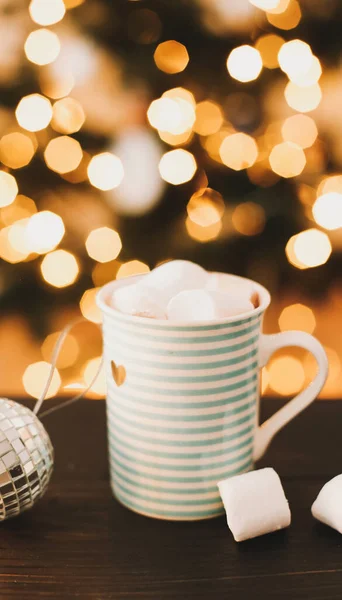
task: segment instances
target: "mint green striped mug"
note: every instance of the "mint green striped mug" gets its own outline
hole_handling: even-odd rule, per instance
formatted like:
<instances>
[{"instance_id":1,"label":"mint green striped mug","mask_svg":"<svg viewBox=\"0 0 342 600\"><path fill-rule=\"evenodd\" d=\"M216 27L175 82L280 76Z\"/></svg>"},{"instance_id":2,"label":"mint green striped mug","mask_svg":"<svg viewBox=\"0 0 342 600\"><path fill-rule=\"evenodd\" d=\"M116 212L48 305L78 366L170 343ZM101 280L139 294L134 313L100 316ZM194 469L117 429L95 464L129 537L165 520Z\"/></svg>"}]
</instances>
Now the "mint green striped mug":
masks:
<instances>
[{"instance_id":1,"label":"mint green striped mug","mask_svg":"<svg viewBox=\"0 0 342 600\"><path fill-rule=\"evenodd\" d=\"M116 287L140 280L139 276L113 282L103 287L98 295L98 304L103 314L103 351L107 380L107 418L111 485L115 497L123 504L134 511L151 517L175 520L191 520L211 518L224 513L216 483L223 479L252 469L255 460L262 456L275 433L313 401L323 386L328 372L327 358L321 344L309 334L298 331L288 331L272 335L264 335L261 330L263 315L270 301L270 295L263 286L253 283L259 297L259 306L249 313L213 322L189 323L150 319L122 314L109 306L108 300ZM258 427L260 367L264 366L273 352L285 346L298 346L310 351L318 361L318 373L310 385L263 424Z\"/></svg>"}]
</instances>

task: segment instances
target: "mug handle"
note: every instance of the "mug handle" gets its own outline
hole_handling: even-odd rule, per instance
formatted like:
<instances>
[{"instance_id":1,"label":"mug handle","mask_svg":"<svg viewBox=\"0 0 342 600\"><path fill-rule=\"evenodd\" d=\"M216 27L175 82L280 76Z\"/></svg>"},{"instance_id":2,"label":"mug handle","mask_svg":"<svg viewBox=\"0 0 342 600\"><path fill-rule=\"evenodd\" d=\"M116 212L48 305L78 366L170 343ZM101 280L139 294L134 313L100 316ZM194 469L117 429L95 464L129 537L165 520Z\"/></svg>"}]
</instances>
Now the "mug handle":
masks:
<instances>
[{"instance_id":1,"label":"mug handle","mask_svg":"<svg viewBox=\"0 0 342 600\"><path fill-rule=\"evenodd\" d=\"M279 349L288 346L294 346L303 348L312 353L317 362L318 368L318 373L309 385L261 425L257 428L255 437L254 448L254 461L262 457L276 433L281 429L310 404L313 402L323 387L328 375L328 359L323 347L319 341L309 334L301 331L286 331L280 333L269 335L262 334L260 342L260 368L266 364L273 353Z\"/></svg>"}]
</instances>

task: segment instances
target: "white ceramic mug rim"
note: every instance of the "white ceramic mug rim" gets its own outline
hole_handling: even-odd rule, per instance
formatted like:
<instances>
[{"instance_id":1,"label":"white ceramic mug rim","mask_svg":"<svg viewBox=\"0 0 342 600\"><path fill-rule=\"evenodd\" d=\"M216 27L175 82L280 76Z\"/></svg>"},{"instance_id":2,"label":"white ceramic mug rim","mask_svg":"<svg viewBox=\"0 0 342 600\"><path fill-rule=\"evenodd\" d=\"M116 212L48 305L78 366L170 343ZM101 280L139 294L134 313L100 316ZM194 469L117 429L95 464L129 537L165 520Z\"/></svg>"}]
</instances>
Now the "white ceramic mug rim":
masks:
<instances>
[{"instance_id":1,"label":"white ceramic mug rim","mask_svg":"<svg viewBox=\"0 0 342 600\"><path fill-rule=\"evenodd\" d=\"M270 304L271 298L269 291L262 285L250 279L234 275L232 275L236 280L248 282L253 284L255 291L259 294L260 303L258 307L250 311L233 316L215 320L201 321L169 321L165 319L153 319L146 317L139 317L123 313L108 305L107 300L108 296L113 292L116 287L120 287L138 281L146 275L137 275L110 282L106 284L101 288L96 297L97 304L101 311L109 316L113 316L134 324L143 323L148 324L150 327L152 323L156 325L171 329L175 327L179 328L192 327L206 327L216 325L222 325L242 320L259 315L265 311Z\"/></svg>"}]
</instances>

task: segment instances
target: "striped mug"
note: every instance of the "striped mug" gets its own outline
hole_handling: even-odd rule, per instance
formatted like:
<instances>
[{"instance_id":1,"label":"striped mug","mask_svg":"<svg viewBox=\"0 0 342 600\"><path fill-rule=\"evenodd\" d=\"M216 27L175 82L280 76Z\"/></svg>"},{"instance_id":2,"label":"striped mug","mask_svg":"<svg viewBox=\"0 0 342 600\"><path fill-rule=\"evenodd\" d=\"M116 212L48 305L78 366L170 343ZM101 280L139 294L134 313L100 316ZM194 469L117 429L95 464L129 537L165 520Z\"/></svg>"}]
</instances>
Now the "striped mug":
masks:
<instances>
[{"instance_id":1,"label":"striped mug","mask_svg":"<svg viewBox=\"0 0 342 600\"><path fill-rule=\"evenodd\" d=\"M103 287L98 294L98 304L103 314L103 352L107 381L107 420L111 486L115 496L123 505L137 512L151 517L174 520L194 520L215 517L224 513L216 483L222 479L251 470L254 462L262 456L274 435L295 416L313 401L323 386L327 376L328 366L326 355L320 343L309 334L298 331L288 331L272 335L264 335L261 330L264 312L270 301L269 291L254 282L259 298L259 306L249 313L216 321L189 323L152 319L122 314L109 306L108 299L116 288L140 280L140 276L112 282ZM298 346L312 352L318 364L318 373L310 385L260 426L258 425L260 368L265 365L272 353L285 346Z\"/></svg>"}]
</instances>

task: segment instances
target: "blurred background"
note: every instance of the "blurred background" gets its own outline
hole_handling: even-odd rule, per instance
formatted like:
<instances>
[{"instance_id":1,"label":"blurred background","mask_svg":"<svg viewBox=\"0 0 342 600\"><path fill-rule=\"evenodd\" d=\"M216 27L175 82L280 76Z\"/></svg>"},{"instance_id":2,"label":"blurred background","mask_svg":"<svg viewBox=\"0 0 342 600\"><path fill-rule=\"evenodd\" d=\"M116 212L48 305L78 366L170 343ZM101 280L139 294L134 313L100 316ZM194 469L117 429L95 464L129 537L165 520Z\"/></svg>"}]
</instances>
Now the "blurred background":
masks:
<instances>
[{"instance_id":1,"label":"blurred background","mask_svg":"<svg viewBox=\"0 0 342 600\"><path fill-rule=\"evenodd\" d=\"M342 341L339 330L342 325L342 108L342 3L335 0L114 0L0 0L0 394L11 396L26 393L37 398L45 381L58 332L81 312L88 321L75 327L66 340L48 395L69 394L89 384L98 366L101 352L100 315L95 303L96 290L109 280L147 271L171 257L193 260L210 270L220 270L250 277L267 286L274 296L265 321L266 332L298 328L314 334L324 343L330 362L330 376L321 396L333 399L342 395ZM316 372L313 358L301 351L282 351L262 372L262 387L266 394L290 395L300 390ZM89 396L100 399L105 392L104 377L100 375Z\"/></svg>"}]
</instances>

